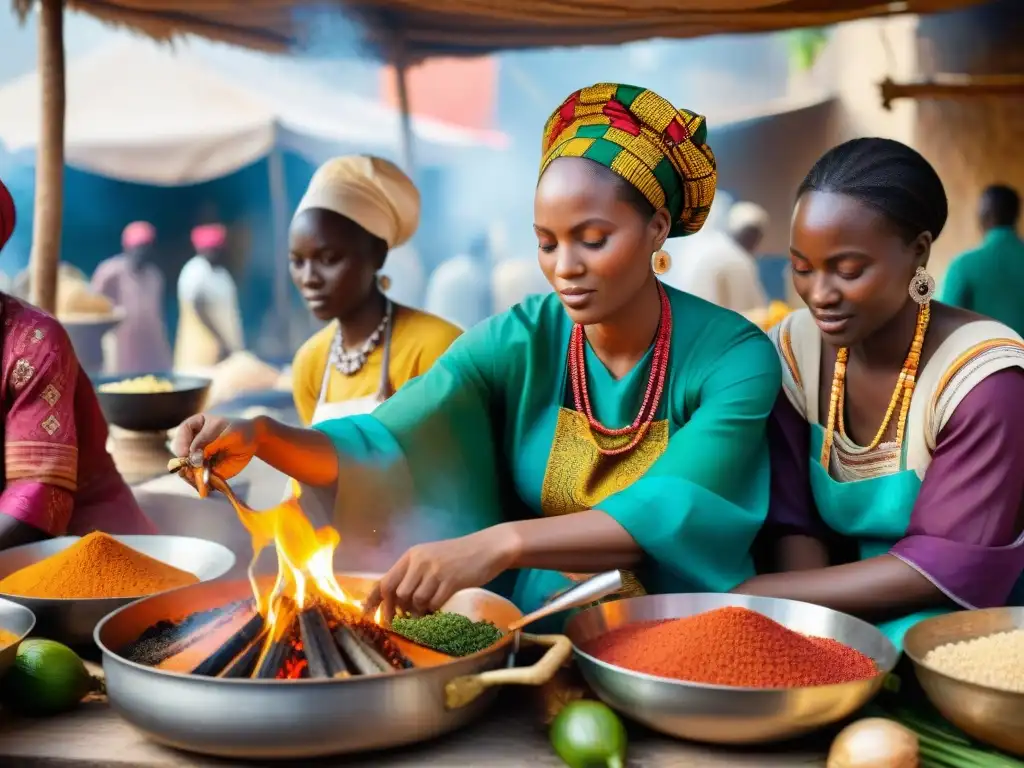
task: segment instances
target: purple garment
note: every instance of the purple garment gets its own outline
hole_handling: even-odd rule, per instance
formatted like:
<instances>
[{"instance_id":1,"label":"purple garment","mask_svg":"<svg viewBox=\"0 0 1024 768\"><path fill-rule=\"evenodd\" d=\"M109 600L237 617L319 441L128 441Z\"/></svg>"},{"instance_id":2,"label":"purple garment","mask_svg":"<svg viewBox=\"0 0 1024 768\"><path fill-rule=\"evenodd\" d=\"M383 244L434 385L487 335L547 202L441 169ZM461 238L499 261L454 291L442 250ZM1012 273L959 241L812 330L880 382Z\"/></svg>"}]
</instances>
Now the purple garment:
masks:
<instances>
[{"instance_id":1,"label":"purple garment","mask_svg":"<svg viewBox=\"0 0 1024 768\"><path fill-rule=\"evenodd\" d=\"M115 373L122 374L162 372L172 369L173 359L164 316L164 280L159 268L150 264L136 266L126 255L117 255L103 262L98 266L91 281L93 289L105 296L125 312L125 317L115 330L117 349Z\"/></svg>"},{"instance_id":2,"label":"purple garment","mask_svg":"<svg viewBox=\"0 0 1024 768\"><path fill-rule=\"evenodd\" d=\"M917 497L906 534L889 552L911 565L959 603L980 608L1004 605L1024 569L1024 408L1024 370L1009 367L986 378L966 395L938 435L937 444ZM771 456L771 496L766 530L769 539L798 534L826 540L830 531L817 512L810 484L810 432L808 425L783 394L776 403L767 425Z\"/></svg>"}]
</instances>

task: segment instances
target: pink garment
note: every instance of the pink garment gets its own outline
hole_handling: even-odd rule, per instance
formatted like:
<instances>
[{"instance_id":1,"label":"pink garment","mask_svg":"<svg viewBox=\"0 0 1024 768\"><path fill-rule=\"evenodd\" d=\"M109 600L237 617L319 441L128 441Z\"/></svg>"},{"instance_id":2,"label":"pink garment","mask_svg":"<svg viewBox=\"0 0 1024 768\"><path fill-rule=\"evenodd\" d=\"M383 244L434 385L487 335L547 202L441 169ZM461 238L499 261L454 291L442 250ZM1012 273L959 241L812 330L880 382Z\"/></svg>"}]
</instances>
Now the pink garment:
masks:
<instances>
[{"instance_id":1,"label":"pink garment","mask_svg":"<svg viewBox=\"0 0 1024 768\"><path fill-rule=\"evenodd\" d=\"M223 225L217 224L198 226L192 230L191 237L193 246L196 251L200 253L219 248L223 248L226 242L227 234L226 228Z\"/></svg>"},{"instance_id":2,"label":"pink garment","mask_svg":"<svg viewBox=\"0 0 1024 768\"><path fill-rule=\"evenodd\" d=\"M0 293L3 304L3 340L2 363L4 410L5 485L0 496L0 512L52 535L83 534L97 529L116 534L147 534L157 531L141 510L106 449L108 429L91 383L80 367L67 333L58 321L38 309Z\"/></svg>"},{"instance_id":3,"label":"pink garment","mask_svg":"<svg viewBox=\"0 0 1024 768\"><path fill-rule=\"evenodd\" d=\"M95 271L92 280L93 289L108 298L125 312L124 318L114 331L117 344L115 372L120 374L161 372L170 370L174 362L164 317L164 280L159 268L151 264L139 264L128 256L119 255L102 262Z\"/></svg>"},{"instance_id":4,"label":"pink garment","mask_svg":"<svg viewBox=\"0 0 1024 768\"><path fill-rule=\"evenodd\" d=\"M151 244L156 240L156 230L150 223L142 221L136 221L127 225L123 231L122 236L122 247L125 251Z\"/></svg>"}]
</instances>

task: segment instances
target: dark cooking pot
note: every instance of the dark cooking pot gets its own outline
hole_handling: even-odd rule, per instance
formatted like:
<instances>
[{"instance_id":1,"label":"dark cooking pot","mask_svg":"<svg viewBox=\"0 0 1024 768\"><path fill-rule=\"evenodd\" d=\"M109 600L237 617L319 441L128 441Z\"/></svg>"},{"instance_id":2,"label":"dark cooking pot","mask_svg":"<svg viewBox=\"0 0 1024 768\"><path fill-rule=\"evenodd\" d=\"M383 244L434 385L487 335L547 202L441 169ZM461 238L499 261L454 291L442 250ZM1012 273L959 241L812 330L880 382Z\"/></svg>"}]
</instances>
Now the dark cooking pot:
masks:
<instances>
[{"instance_id":1,"label":"dark cooking pot","mask_svg":"<svg viewBox=\"0 0 1024 768\"><path fill-rule=\"evenodd\" d=\"M209 379L193 376L185 376L172 373L160 372L110 376L92 377L101 409L108 423L122 429L139 432L150 432L167 431L176 427L188 417L202 410L211 383ZM174 385L174 390L165 392L140 393L102 392L101 385L147 375L152 375L158 378L168 380Z\"/></svg>"}]
</instances>

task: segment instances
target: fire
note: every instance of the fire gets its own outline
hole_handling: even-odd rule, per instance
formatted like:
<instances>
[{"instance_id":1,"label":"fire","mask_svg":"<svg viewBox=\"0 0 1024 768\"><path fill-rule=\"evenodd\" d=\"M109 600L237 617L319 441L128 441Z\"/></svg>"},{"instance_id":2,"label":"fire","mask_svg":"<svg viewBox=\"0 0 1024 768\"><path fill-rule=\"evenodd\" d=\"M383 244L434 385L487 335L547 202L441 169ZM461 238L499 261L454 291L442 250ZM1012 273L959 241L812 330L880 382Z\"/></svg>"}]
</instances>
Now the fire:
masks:
<instances>
[{"instance_id":1,"label":"fire","mask_svg":"<svg viewBox=\"0 0 1024 768\"><path fill-rule=\"evenodd\" d=\"M315 529L300 507L298 497L293 497L270 509L257 511L239 505L235 507L239 518L250 534L254 554L248 570L258 611L265 616L272 635L286 609L290 617L317 599L344 605L356 612L362 613L363 604L343 589L336 579L333 566L333 556L340 543L340 534L330 526ZM262 590L255 576L256 561L263 550L273 544L278 557L278 573L273 587L268 591ZM379 621L379 608L375 620Z\"/></svg>"}]
</instances>

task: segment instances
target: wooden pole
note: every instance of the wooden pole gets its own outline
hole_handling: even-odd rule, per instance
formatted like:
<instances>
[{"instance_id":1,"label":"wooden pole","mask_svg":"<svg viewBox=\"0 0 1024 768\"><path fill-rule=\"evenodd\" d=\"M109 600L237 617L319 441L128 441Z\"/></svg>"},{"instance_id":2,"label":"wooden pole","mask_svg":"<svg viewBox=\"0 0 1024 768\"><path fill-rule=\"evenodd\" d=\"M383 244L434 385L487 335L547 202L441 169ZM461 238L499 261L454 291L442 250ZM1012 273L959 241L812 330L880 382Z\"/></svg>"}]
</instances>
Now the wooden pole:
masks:
<instances>
[{"instance_id":1,"label":"wooden pole","mask_svg":"<svg viewBox=\"0 0 1024 768\"><path fill-rule=\"evenodd\" d=\"M65 91L65 57L63 35L63 0L39 0L38 66L40 74L42 109L41 133L36 160L36 178L32 246L30 264L32 302L48 313L55 313L56 307L57 280L61 241L63 198Z\"/></svg>"},{"instance_id":2,"label":"wooden pole","mask_svg":"<svg viewBox=\"0 0 1024 768\"><path fill-rule=\"evenodd\" d=\"M407 174L412 177L414 173L414 140L412 126L411 110L407 79L408 67L403 45L400 41L395 47L394 66L396 89L399 102L401 125L401 133L403 165Z\"/></svg>"}]
</instances>

